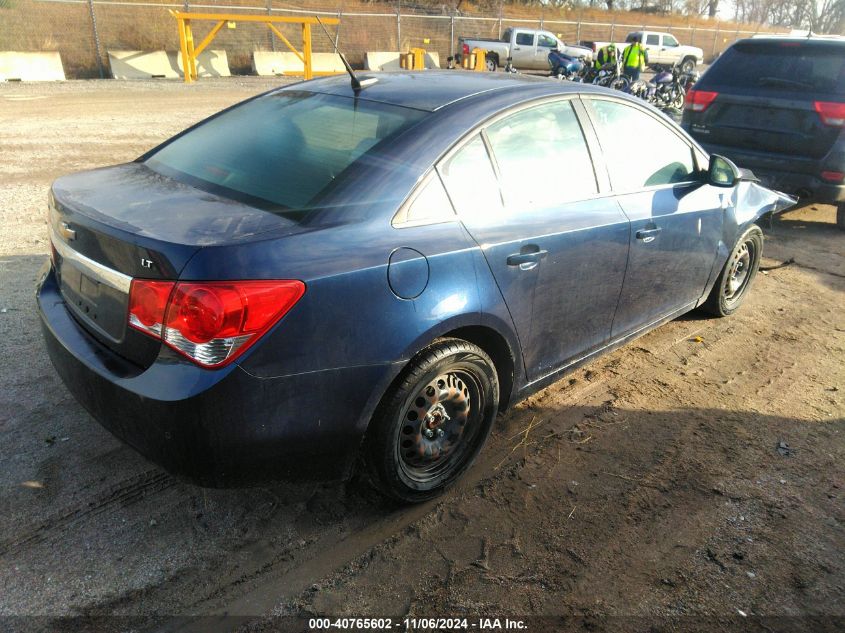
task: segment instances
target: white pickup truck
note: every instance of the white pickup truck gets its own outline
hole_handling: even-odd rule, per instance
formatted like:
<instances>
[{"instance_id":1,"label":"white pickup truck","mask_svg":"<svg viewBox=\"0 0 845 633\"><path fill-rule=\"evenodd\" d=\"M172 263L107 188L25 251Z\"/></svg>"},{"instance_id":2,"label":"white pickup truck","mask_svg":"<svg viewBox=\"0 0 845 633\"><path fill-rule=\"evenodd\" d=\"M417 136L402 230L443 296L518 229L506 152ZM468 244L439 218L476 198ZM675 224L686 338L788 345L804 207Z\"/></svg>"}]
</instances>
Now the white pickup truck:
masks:
<instances>
[{"instance_id":1,"label":"white pickup truck","mask_svg":"<svg viewBox=\"0 0 845 633\"><path fill-rule=\"evenodd\" d=\"M615 44L620 52L637 37L641 38L647 52L649 64L680 65L683 72L692 72L697 65L703 62L704 55L702 49L691 46L681 45L672 34L665 32L643 31L634 31L627 35L625 42ZM601 48L609 44L608 42L591 41L587 42L583 41L580 43L589 47L595 53Z\"/></svg>"},{"instance_id":2,"label":"white pickup truck","mask_svg":"<svg viewBox=\"0 0 845 633\"><path fill-rule=\"evenodd\" d=\"M458 48L461 54L469 55L474 48L487 49L487 70L494 71L499 67L505 66L508 57L512 57L512 65L516 68L530 70L549 70L548 54L551 50L556 49L573 58L585 58L588 62L592 60L593 52L589 47L566 44L551 32L543 30L524 28L507 28L500 39L493 39L458 37Z\"/></svg>"}]
</instances>

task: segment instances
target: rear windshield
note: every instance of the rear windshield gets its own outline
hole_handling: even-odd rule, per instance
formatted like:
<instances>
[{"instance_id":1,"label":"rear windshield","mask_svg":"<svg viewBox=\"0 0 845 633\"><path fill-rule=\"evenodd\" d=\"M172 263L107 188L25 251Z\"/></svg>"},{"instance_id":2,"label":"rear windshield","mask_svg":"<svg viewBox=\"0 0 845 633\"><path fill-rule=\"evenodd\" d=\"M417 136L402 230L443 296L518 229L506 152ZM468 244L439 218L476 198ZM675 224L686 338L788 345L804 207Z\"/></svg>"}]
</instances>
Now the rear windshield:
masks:
<instances>
[{"instance_id":1,"label":"rear windshield","mask_svg":"<svg viewBox=\"0 0 845 633\"><path fill-rule=\"evenodd\" d=\"M777 42L752 42L740 42L729 48L707 72L703 78L702 85L733 87L765 92L787 92L824 94L841 96L845 95L845 46L812 42L789 41Z\"/></svg>"},{"instance_id":2,"label":"rear windshield","mask_svg":"<svg viewBox=\"0 0 845 633\"><path fill-rule=\"evenodd\" d=\"M283 91L257 98L220 115L181 136L149 156L144 163L153 170L193 186L272 210L303 210L345 170L363 156L418 121L428 113L422 111L343 97L296 91Z\"/></svg>"}]
</instances>

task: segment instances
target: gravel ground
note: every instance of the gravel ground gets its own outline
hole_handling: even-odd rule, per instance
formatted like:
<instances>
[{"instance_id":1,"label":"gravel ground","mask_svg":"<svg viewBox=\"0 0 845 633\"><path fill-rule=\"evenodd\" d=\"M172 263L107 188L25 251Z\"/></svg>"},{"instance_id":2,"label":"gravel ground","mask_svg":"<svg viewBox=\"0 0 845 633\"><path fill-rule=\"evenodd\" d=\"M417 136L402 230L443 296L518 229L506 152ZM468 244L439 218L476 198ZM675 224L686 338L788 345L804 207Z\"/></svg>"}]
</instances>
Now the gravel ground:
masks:
<instances>
[{"instance_id":1,"label":"gravel ground","mask_svg":"<svg viewBox=\"0 0 845 633\"><path fill-rule=\"evenodd\" d=\"M234 78L200 83L97 81L0 85L0 357L0 617L4 627L44 630L55 625L31 616L129 616L137 628L176 615L306 616L311 615L406 616L464 615L565 616L569 623L543 621L552 628L648 630L654 622L740 629L753 621L765 630L816 631L845 627L845 534L843 530L845 399L845 236L834 227L832 207L810 206L786 213L767 232L766 267L794 258L795 263L760 274L743 310L730 319L714 320L695 314L676 320L576 372L503 415L479 462L460 485L438 501L410 509L391 506L358 480L342 485L283 485L245 490L205 490L177 481L110 436L69 395L49 365L32 299L35 279L46 255L45 197L50 180L70 171L129 160L187 125L230 104L278 84L277 80ZM231 630L243 620L202 621L202 630ZM282 620L268 619L249 625L252 630L277 627Z\"/></svg>"}]
</instances>

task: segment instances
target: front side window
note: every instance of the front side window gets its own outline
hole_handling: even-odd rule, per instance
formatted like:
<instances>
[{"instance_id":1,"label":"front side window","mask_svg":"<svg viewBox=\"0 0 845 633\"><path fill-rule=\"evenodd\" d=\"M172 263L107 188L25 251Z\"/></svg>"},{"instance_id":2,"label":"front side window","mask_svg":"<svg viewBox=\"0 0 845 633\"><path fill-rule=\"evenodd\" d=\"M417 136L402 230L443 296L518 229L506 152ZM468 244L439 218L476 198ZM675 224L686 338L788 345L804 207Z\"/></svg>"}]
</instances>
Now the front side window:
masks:
<instances>
[{"instance_id":1,"label":"front side window","mask_svg":"<svg viewBox=\"0 0 845 633\"><path fill-rule=\"evenodd\" d=\"M516 44L526 46L533 46L534 40L534 36L532 33L522 32L517 32L516 39Z\"/></svg>"},{"instance_id":2,"label":"front side window","mask_svg":"<svg viewBox=\"0 0 845 633\"><path fill-rule=\"evenodd\" d=\"M677 40L671 35L665 35L663 39L664 41L664 45L667 47L675 47L679 46L679 44Z\"/></svg>"},{"instance_id":3,"label":"front side window","mask_svg":"<svg viewBox=\"0 0 845 633\"><path fill-rule=\"evenodd\" d=\"M643 188L678 183L692 180L695 176L695 168L691 146L665 124L650 115L624 103L597 99L593 99L592 104L597 120L597 130L610 175L613 190L620 192L636 191Z\"/></svg>"},{"instance_id":4,"label":"front side window","mask_svg":"<svg viewBox=\"0 0 845 633\"><path fill-rule=\"evenodd\" d=\"M659 36L655 34L648 34L646 40L646 44L649 45L655 45L655 46L659 45Z\"/></svg>"},{"instance_id":5,"label":"front side window","mask_svg":"<svg viewBox=\"0 0 845 633\"><path fill-rule=\"evenodd\" d=\"M427 114L417 110L350 98L299 91L282 91L260 97L223 113L172 141L147 158L145 164L153 170L196 187L273 210L303 210L347 168L380 144L421 120Z\"/></svg>"},{"instance_id":6,"label":"front side window","mask_svg":"<svg viewBox=\"0 0 845 633\"><path fill-rule=\"evenodd\" d=\"M538 37L538 46L542 47L553 48L557 47L557 41L552 37L541 33Z\"/></svg>"},{"instance_id":7,"label":"front side window","mask_svg":"<svg viewBox=\"0 0 845 633\"><path fill-rule=\"evenodd\" d=\"M489 126L486 131L499 169L505 203L510 208L517 209L555 206L563 201L582 199L598 192L591 158L577 117L569 101L559 101L524 109Z\"/></svg>"},{"instance_id":8,"label":"front side window","mask_svg":"<svg viewBox=\"0 0 845 633\"><path fill-rule=\"evenodd\" d=\"M439 170L454 207L461 215L479 218L501 214L502 204L499 185L483 141L479 135L477 135L440 166Z\"/></svg>"}]
</instances>

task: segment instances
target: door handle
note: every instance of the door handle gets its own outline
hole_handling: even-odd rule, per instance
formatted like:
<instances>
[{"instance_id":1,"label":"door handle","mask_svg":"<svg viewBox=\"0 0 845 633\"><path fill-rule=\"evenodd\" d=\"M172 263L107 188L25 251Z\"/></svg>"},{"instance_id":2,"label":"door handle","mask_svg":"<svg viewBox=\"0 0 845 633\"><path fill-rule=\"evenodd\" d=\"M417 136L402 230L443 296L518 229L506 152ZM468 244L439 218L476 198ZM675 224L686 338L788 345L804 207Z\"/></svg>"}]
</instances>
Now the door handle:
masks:
<instances>
[{"instance_id":1,"label":"door handle","mask_svg":"<svg viewBox=\"0 0 845 633\"><path fill-rule=\"evenodd\" d=\"M548 251L533 247L538 250L534 250L527 252L522 252L508 256L506 261L509 266L519 266L522 270L527 270L532 268L548 255Z\"/></svg>"},{"instance_id":2,"label":"door handle","mask_svg":"<svg viewBox=\"0 0 845 633\"><path fill-rule=\"evenodd\" d=\"M638 230L636 233L636 238L642 240L646 243L652 242L662 229L659 227L654 227L656 228Z\"/></svg>"}]
</instances>

